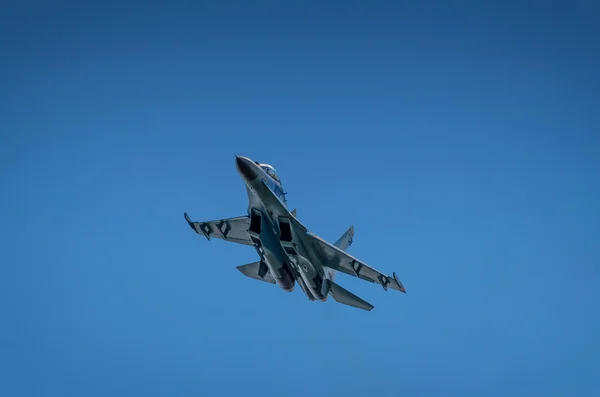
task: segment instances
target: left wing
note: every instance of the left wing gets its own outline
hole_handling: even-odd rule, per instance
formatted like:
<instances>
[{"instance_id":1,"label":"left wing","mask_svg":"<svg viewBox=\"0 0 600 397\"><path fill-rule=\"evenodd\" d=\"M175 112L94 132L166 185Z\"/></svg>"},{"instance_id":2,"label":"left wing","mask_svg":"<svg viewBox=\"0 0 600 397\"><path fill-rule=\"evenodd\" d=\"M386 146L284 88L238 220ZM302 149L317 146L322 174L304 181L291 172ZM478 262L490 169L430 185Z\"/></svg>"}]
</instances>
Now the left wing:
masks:
<instances>
[{"instance_id":1,"label":"left wing","mask_svg":"<svg viewBox=\"0 0 600 397\"><path fill-rule=\"evenodd\" d=\"M330 268L359 278L368 281L382 285L386 291L388 287L404 293L407 293L402 284L397 278L394 272L392 276L388 276L373 268L319 237L311 233L307 233L306 235L313 246L322 256L323 264Z\"/></svg>"},{"instance_id":2,"label":"left wing","mask_svg":"<svg viewBox=\"0 0 600 397\"><path fill-rule=\"evenodd\" d=\"M209 241L212 236L229 242L252 246L253 244L249 235L248 231L250 224L250 220L248 216L244 216L232 218L202 222L191 221L187 213L184 213L184 217L192 229L197 233L205 236Z\"/></svg>"}]
</instances>

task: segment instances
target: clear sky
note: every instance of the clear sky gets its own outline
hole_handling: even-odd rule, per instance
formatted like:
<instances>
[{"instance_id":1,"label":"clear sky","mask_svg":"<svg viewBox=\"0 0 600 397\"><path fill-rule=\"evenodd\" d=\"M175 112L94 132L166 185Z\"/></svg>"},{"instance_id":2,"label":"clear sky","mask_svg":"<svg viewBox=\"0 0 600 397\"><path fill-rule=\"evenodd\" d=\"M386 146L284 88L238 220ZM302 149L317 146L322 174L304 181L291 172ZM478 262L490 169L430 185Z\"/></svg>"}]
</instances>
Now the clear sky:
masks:
<instances>
[{"instance_id":1,"label":"clear sky","mask_svg":"<svg viewBox=\"0 0 600 397\"><path fill-rule=\"evenodd\" d=\"M0 230L0 395L7 396L445 396L600 396L600 74L599 8L592 3L508 2L488 7L481 3L400 5L396 3L280 1L236 2L75 4L9 2L0 13L0 189L2 226ZM292 293L244 277L234 266L257 260L253 248L206 240L192 232L182 216L185 210L197 221L244 215L247 206L244 186L234 167L234 153L274 165L282 179L291 205L311 231L333 242L353 223L357 231L351 253L384 272L396 271L408 290L406 295L340 275L339 283L376 306L368 313L332 302L312 303L297 289Z\"/></svg>"}]
</instances>

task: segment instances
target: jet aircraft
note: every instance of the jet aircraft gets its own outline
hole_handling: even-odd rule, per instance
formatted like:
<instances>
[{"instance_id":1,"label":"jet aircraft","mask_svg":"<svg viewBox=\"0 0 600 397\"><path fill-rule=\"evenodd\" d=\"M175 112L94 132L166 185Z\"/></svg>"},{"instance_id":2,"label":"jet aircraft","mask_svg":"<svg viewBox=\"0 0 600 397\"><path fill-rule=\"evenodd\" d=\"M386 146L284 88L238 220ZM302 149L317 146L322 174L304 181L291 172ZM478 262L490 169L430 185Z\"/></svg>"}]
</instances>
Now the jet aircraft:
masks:
<instances>
[{"instance_id":1,"label":"jet aircraft","mask_svg":"<svg viewBox=\"0 0 600 397\"><path fill-rule=\"evenodd\" d=\"M261 260L236 267L239 271L248 277L277 285L283 290L291 292L297 283L310 301L325 301L330 294L337 302L369 311L375 307L334 282L336 272L341 272L370 282L379 284L386 290L390 288L406 293L405 289L395 273L390 276L384 274L347 253L348 247L353 243L354 229L352 225L333 245L309 231L296 217L296 210L289 211L285 191L279 177L271 165L258 163L246 157L236 156L236 169L245 183L249 201L247 215L204 222L192 221L186 212L184 217L192 229L209 240L213 237L234 243L253 246Z\"/></svg>"}]
</instances>

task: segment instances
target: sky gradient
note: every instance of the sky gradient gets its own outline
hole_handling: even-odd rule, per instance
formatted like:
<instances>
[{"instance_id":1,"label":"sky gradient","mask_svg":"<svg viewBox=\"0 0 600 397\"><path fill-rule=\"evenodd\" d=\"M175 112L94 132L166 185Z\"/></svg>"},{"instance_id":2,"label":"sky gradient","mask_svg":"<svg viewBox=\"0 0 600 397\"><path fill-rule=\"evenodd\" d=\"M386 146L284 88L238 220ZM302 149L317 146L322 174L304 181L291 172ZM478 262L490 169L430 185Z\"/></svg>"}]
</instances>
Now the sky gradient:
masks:
<instances>
[{"instance_id":1,"label":"sky gradient","mask_svg":"<svg viewBox=\"0 0 600 397\"><path fill-rule=\"evenodd\" d=\"M600 273L600 8L592 2L508 2L496 7L466 2L411 5L293 1L101 4L9 2L0 14L0 190L2 194L0 241L0 396L375 396L600 396L600 317L598 313ZM350 253L388 274L395 270L407 289L407 296L340 274L338 282L376 307L370 313L334 303L310 303L297 288L292 294L243 276L234 267L257 260L253 249L197 236L183 220L185 210L197 221L244 215L247 205L243 183L235 169L233 153L274 165L288 192L288 203L312 232L333 242L353 223L357 232Z\"/></svg>"}]
</instances>

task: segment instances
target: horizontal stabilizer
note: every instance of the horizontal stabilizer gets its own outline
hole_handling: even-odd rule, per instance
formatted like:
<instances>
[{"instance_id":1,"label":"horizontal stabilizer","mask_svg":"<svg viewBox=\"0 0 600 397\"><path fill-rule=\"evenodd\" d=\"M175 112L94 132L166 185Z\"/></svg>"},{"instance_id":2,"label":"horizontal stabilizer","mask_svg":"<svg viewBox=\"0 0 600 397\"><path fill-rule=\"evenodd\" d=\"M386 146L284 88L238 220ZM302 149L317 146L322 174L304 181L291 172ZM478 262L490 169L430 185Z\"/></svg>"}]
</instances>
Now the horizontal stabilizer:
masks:
<instances>
[{"instance_id":1,"label":"horizontal stabilizer","mask_svg":"<svg viewBox=\"0 0 600 397\"><path fill-rule=\"evenodd\" d=\"M237 269L246 276L252 278L270 283L275 285L275 281L272 276L269 272L267 267L265 263L259 261L244 265L238 266L237 265Z\"/></svg>"},{"instance_id":2,"label":"horizontal stabilizer","mask_svg":"<svg viewBox=\"0 0 600 397\"><path fill-rule=\"evenodd\" d=\"M337 302L347 305L351 306L368 311L373 310L374 306L348 291L330 280L328 280L330 293Z\"/></svg>"}]
</instances>

